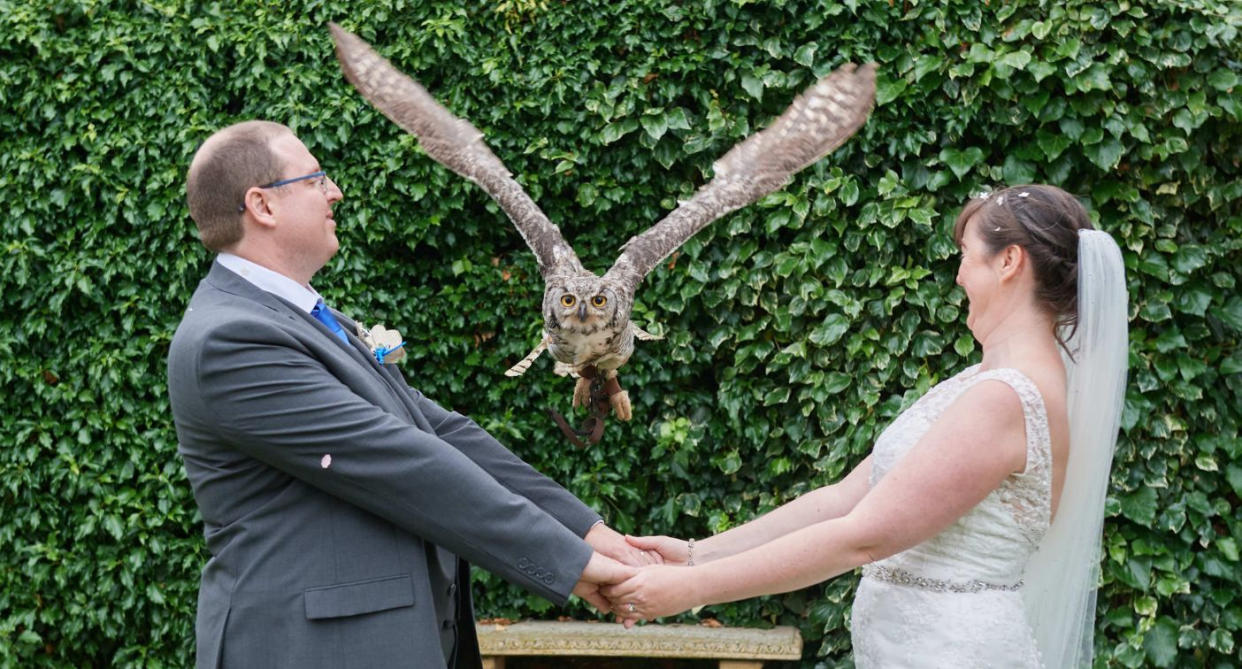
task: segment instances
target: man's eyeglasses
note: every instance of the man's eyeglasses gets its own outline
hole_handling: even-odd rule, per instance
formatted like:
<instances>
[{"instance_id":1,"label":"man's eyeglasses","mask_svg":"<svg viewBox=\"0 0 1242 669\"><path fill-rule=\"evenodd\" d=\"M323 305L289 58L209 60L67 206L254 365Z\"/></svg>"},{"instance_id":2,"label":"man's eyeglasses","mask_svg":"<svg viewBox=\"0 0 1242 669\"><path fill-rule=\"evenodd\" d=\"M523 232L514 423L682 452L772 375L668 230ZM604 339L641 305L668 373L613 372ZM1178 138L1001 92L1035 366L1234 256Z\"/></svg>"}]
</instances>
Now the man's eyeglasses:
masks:
<instances>
[{"instance_id":1,"label":"man's eyeglasses","mask_svg":"<svg viewBox=\"0 0 1242 669\"><path fill-rule=\"evenodd\" d=\"M327 195L329 178L324 171L320 170L306 175L275 181L257 187L261 189L267 189L274 188L306 180L316 179L316 185ZM244 203L239 205L238 212L241 213L246 209Z\"/></svg>"}]
</instances>

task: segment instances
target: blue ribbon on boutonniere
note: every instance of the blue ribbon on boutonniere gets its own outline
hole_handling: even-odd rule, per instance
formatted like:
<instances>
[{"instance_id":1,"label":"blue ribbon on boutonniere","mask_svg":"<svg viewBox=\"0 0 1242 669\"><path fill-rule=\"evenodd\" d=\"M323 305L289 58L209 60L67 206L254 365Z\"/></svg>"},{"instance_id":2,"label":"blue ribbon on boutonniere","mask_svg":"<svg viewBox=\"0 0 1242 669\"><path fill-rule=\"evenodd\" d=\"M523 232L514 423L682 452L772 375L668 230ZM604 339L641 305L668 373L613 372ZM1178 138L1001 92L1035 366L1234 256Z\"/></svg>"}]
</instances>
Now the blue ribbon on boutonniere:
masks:
<instances>
[{"instance_id":1,"label":"blue ribbon on boutonniere","mask_svg":"<svg viewBox=\"0 0 1242 669\"><path fill-rule=\"evenodd\" d=\"M397 330L384 328L383 324L378 324L369 329L364 327L360 322L356 322L359 338L367 345L377 362L382 365L398 362L404 358L406 354L404 347L405 343Z\"/></svg>"},{"instance_id":2,"label":"blue ribbon on boutonniere","mask_svg":"<svg viewBox=\"0 0 1242 669\"><path fill-rule=\"evenodd\" d=\"M377 360L380 364L386 364L386 358L391 354L395 354L403 348L405 343L403 340L397 346L390 348L383 346L379 346L374 350L374 354ZM401 353L405 353L402 350Z\"/></svg>"}]
</instances>

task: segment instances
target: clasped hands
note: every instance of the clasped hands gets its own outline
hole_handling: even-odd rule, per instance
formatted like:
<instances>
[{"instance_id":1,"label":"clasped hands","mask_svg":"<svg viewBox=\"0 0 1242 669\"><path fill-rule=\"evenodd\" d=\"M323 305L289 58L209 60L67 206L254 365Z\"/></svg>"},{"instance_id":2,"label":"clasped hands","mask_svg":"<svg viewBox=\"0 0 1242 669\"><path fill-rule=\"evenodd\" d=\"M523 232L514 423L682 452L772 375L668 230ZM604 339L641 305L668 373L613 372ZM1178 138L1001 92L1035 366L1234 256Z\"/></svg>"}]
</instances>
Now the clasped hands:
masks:
<instances>
[{"instance_id":1,"label":"clasped hands","mask_svg":"<svg viewBox=\"0 0 1242 669\"><path fill-rule=\"evenodd\" d=\"M603 613L612 612L628 628L640 621L674 614L691 608L694 603L692 584L686 578L685 565L689 556L686 542L669 537L625 537L601 523L591 529L585 539L595 550L573 592Z\"/></svg>"}]
</instances>

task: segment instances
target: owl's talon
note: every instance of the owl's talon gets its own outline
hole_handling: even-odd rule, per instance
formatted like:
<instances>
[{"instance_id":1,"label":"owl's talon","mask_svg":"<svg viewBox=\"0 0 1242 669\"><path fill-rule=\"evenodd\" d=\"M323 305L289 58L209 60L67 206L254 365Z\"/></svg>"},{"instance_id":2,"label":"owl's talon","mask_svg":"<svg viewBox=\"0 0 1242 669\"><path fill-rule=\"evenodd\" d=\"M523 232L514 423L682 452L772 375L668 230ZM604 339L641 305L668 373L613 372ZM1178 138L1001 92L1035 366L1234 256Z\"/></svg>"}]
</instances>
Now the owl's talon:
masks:
<instances>
[{"instance_id":1,"label":"owl's talon","mask_svg":"<svg viewBox=\"0 0 1242 669\"><path fill-rule=\"evenodd\" d=\"M589 406L591 402L591 389L592 379L581 377L577 379L573 395L572 407L576 409L585 406Z\"/></svg>"},{"instance_id":2,"label":"owl's talon","mask_svg":"<svg viewBox=\"0 0 1242 669\"><path fill-rule=\"evenodd\" d=\"M631 405L627 390L622 390L614 394L609 397L612 408L618 419L622 421L628 421L632 418Z\"/></svg>"}]
</instances>

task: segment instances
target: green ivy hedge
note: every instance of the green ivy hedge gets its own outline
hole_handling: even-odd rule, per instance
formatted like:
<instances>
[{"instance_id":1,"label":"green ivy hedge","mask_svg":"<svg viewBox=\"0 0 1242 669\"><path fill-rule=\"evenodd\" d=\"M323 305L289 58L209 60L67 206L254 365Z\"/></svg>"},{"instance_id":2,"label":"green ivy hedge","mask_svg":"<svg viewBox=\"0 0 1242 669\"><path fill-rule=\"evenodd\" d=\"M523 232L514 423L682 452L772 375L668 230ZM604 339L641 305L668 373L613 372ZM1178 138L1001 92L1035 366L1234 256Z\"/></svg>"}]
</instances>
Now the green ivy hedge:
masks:
<instances>
[{"instance_id":1,"label":"green ivy hedge","mask_svg":"<svg viewBox=\"0 0 1242 669\"><path fill-rule=\"evenodd\" d=\"M400 328L411 342L406 372L426 394L473 416L538 467L569 486L623 530L702 536L726 529L841 475L866 454L880 429L931 384L975 360L947 227L969 194L997 184L1048 181L1078 194L1124 248L1131 299L1131 381L1109 499L1097 633L1098 666L1240 666L1241 637L1242 393L1242 168L1242 9L1230 0L963 0L611 1L461 3L402 0L355 2L349 10L316 0L209 2L173 0L0 0L0 374L4 395L0 457L0 666L187 666L190 662L197 576L207 554L167 408L164 361L172 331L211 257L198 246L184 205L183 178L191 153L210 131L234 121L261 116L294 126L347 195L336 211L344 249L318 277L316 286L347 313ZM642 344L621 377L635 402L635 421L610 424L603 443L582 451L567 445L544 410L568 411L572 383L552 375L546 359L520 380L500 375L538 340L540 284L532 256L497 207L477 188L438 166L342 81L325 26L331 19L355 30L475 125L594 270L606 269L624 240L649 226L710 176L712 159L767 122L816 77L847 61L880 63L878 107L860 135L778 192L708 228L645 281L634 313L666 340ZM849 603L857 578L847 576L807 590L703 610L730 625L797 624L807 641L803 667L849 666ZM480 616L593 616L580 603L564 612L480 572L475 585Z\"/></svg>"}]
</instances>

